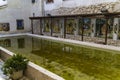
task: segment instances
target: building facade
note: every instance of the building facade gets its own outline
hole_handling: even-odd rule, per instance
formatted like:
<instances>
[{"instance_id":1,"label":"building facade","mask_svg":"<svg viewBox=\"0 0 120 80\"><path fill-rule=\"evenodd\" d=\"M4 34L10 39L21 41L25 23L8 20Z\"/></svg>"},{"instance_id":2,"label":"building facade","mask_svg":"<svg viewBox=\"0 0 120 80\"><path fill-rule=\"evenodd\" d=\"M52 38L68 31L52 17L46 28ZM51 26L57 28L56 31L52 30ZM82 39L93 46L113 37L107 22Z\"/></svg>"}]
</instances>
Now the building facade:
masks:
<instances>
[{"instance_id":1,"label":"building facade","mask_svg":"<svg viewBox=\"0 0 120 80\"><path fill-rule=\"evenodd\" d=\"M0 7L7 5L7 0L0 0Z\"/></svg>"},{"instance_id":2,"label":"building facade","mask_svg":"<svg viewBox=\"0 0 120 80\"><path fill-rule=\"evenodd\" d=\"M81 19L81 16L73 17L66 17L68 18L62 17L54 17L52 20L51 16L63 16L83 14L93 14L102 13L101 10L107 10L107 13L116 13L120 12L120 1L118 0L99 0L101 1L95 0L86 0L88 1L81 0L77 1L79 0L45 0L44 3L44 12L47 17L47 18L42 17L39 21L41 24L39 25L43 26L41 28L43 30L37 29L37 30L42 31L37 34L42 33L42 35L53 36L57 37L61 37L73 39L82 40L83 42L83 35L84 37L84 41L96 42L97 43L104 43L104 40L106 45L106 43L107 37L109 40L108 39L109 44L116 44L116 41L119 40L120 40L120 18L118 17L110 17L106 19L106 17L105 16L101 17L94 17L96 16L90 17L82 17ZM34 24L33 27L34 26L33 32L36 33L38 33L37 32ZM34 21L36 20L31 20ZM35 25L35 22L33 22L34 23ZM40 28L40 26L38 27Z\"/></svg>"},{"instance_id":3,"label":"building facade","mask_svg":"<svg viewBox=\"0 0 120 80\"><path fill-rule=\"evenodd\" d=\"M1 0L3 4L5 5L1 4L0 13L0 33L4 34L7 33L8 33L29 32L32 29L30 24L31 24L29 17L47 16L64 15L69 15L84 14L88 14L101 13L102 8L103 9L107 9L110 13L120 12L120 1L118 0L86 0L88 1L82 0L23 0L25 1L17 0L5 0ZM59 33L61 37L62 36L64 35L64 29L66 29L66 35L67 33L69 38L69 35L73 35L78 36L76 35L81 35L82 29L81 27L82 23L80 18L67 18L66 23L65 25L64 24L64 19L62 18L58 19L51 20L51 19L36 20L33 21L34 29L33 27L34 33L35 33L39 34L45 32L52 32L56 34ZM84 36L94 37L104 38L105 36L105 32L106 26L105 28L106 20L103 18L84 18ZM107 37L111 39L116 40L120 39L120 30L119 26L120 22L120 19L116 17L117 18L109 18L109 22L108 35ZM40 32L40 25L42 25L42 29ZM51 23L55 23L53 24L51 26ZM66 24L66 28L64 28L64 27ZM49 33L48 33L49 35L51 34ZM52 31L51 29L52 26Z\"/></svg>"},{"instance_id":4,"label":"building facade","mask_svg":"<svg viewBox=\"0 0 120 80\"><path fill-rule=\"evenodd\" d=\"M23 0L25 1L17 0L1 0L0 5L1 5L0 12L0 33L4 34L8 33L12 33L25 32L31 31L30 22L29 17L32 16L42 16L41 0ZM6 5L3 7L1 6Z\"/></svg>"}]
</instances>

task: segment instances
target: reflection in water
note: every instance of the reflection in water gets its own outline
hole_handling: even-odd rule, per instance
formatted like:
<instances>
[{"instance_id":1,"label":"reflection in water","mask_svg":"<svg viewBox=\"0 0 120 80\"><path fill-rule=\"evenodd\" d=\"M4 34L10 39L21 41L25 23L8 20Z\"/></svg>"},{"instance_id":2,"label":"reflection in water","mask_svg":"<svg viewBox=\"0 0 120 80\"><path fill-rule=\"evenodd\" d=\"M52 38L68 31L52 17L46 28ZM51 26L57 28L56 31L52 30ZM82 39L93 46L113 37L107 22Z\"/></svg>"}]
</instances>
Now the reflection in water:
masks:
<instances>
[{"instance_id":1,"label":"reflection in water","mask_svg":"<svg viewBox=\"0 0 120 80\"><path fill-rule=\"evenodd\" d=\"M25 42L24 38L20 38L19 40L18 38L18 48L25 48Z\"/></svg>"},{"instance_id":2,"label":"reflection in water","mask_svg":"<svg viewBox=\"0 0 120 80\"><path fill-rule=\"evenodd\" d=\"M62 43L55 41L47 40L43 39L39 39L26 36L22 36L21 38L19 37L14 37L10 38L11 42L11 47L5 47L8 49L16 53L21 53L35 63L57 74L63 77L67 80L120 80L120 55L118 54L119 52L114 51L97 49L89 47L85 47L77 45L72 44ZM3 44L1 41L0 45ZM17 47L18 46L20 47Z\"/></svg>"},{"instance_id":3,"label":"reflection in water","mask_svg":"<svg viewBox=\"0 0 120 80\"><path fill-rule=\"evenodd\" d=\"M69 54L72 50L72 48L68 46L66 46L61 49L65 52L69 52Z\"/></svg>"},{"instance_id":4,"label":"reflection in water","mask_svg":"<svg viewBox=\"0 0 120 80\"><path fill-rule=\"evenodd\" d=\"M2 39L4 40L0 40L0 46L9 47L11 47L11 43L10 39Z\"/></svg>"}]
</instances>

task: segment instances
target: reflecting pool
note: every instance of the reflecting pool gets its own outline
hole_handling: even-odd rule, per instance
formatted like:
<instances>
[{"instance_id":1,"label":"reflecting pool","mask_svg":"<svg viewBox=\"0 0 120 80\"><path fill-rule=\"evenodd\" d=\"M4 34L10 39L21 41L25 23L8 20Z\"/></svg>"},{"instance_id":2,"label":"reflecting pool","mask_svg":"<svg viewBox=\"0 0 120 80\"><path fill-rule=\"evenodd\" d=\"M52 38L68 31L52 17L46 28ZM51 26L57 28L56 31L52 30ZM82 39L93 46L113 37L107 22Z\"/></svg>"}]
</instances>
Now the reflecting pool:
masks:
<instances>
[{"instance_id":1,"label":"reflecting pool","mask_svg":"<svg viewBox=\"0 0 120 80\"><path fill-rule=\"evenodd\" d=\"M35 38L28 36L20 36L16 37L0 38L0 45L11 51L15 53L19 53L26 57L30 60L36 64L37 64L61 76L67 80L120 80L120 52L109 50L102 49L90 47L74 44L67 43L50 40L39 38Z\"/></svg>"}]
</instances>

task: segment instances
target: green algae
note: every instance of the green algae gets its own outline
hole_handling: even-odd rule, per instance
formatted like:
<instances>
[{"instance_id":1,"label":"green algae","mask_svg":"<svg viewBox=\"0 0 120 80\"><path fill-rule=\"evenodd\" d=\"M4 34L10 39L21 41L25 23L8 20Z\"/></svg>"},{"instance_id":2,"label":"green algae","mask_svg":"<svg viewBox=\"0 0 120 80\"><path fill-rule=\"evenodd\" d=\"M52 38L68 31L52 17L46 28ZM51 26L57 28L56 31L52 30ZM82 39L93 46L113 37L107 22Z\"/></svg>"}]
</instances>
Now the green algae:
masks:
<instances>
[{"instance_id":1,"label":"green algae","mask_svg":"<svg viewBox=\"0 0 120 80\"><path fill-rule=\"evenodd\" d=\"M0 44L2 46L11 51L15 53L20 53L25 56L29 59L36 64L37 64L61 76L67 80L120 80L120 52L116 51L109 50L97 48L86 46L76 44L72 44L63 42L49 40L45 39L28 37L29 36L23 36L19 37L14 37L6 38L1 39ZM5 42L6 39L10 39L10 42ZM6 46L6 45L10 45L11 46Z\"/></svg>"}]
</instances>

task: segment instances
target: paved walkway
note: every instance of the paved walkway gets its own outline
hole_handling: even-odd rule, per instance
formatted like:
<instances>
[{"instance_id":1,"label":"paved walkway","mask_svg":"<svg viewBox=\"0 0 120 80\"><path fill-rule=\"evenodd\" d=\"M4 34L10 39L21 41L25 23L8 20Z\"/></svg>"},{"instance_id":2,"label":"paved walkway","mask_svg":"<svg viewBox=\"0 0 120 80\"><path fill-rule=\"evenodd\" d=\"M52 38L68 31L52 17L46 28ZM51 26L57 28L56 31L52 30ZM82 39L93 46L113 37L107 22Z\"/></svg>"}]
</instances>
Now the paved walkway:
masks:
<instances>
[{"instance_id":1,"label":"paved walkway","mask_svg":"<svg viewBox=\"0 0 120 80\"><path fill-rule=\"evenodd\" d=\"M3 73L1 69L4 63L1 59L0 62L0 80L8 80L8 77L5 75Z\"/></svg>"}]
</instances>

